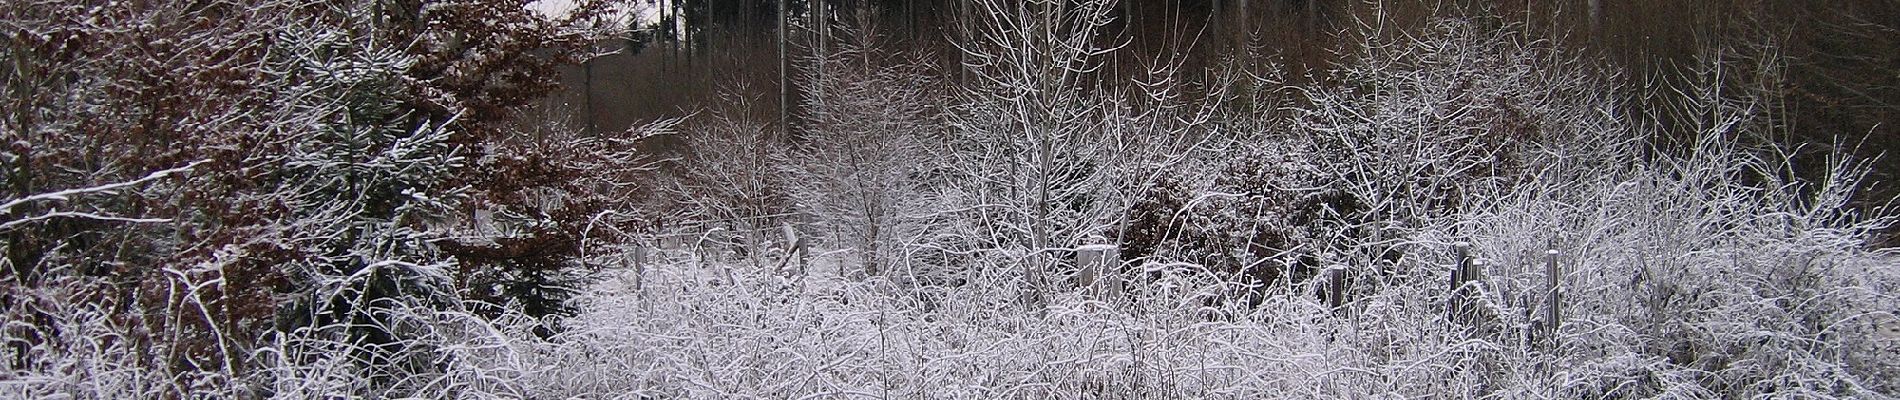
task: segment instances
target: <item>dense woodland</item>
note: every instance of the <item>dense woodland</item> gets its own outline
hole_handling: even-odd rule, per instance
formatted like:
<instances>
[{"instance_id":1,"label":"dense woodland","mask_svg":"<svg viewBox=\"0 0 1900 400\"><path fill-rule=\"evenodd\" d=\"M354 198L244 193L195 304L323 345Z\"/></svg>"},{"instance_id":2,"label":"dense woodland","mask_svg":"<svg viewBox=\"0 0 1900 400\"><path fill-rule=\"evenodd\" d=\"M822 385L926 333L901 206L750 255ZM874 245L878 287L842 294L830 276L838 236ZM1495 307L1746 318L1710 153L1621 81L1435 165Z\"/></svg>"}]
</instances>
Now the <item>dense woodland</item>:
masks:
<instances>
[{"instance_id":1,"label":"dense woodland","mask_svg":"<svg viewBox=\"0 0 1900 400\"><path fill-rule=\"evenodd\" d=\"M1105 83L1122 84L1141 78L1149 66L1171 62L1182 64L1182 79L1205 85L1216 68L1237 68L1253 73L1276 72L1291 81L1325 80L1324 70L1354 43L1349 36L1361 21L1379 20L1398 29L1414 29L1450 8L1477 10L1530 36L1614 71L1629 112L1664 121L1672 87L1687 84L1697 67L1719 57L1730 70L1731 83L1773 92L1771 108L1787 145L1804 145L1818 153L1840 148L1867 159L1896 149L1900 135L1889 122L1900 114L1900 79L1887 72L1900 67L1900 41L1894 33L1900 7L1885 1L1729 1L1607 2L1586 0L1525 2L1369 2L1354 0L1169 0L1118 2L1097 40L1118 50L1104 55ZM564 89L547 103L572 107L568 116L587 129L618 130L646 120L671 117L720 102L724 92L740 91L756 97L764 110L777 110L782 81L791 95L810 86L796 74L780 80L781 65L795 69L799 59L824 48L820 36L836 38L838 30L861 22L873 26L884 48L923 54L947 81L960 82L969 76L959 67L963 54L953 46L960 19L977 11L957 0L893 1L786 1L786 37L777 36L777 0L640 2L651 18L635 24L645 28L607 45L618 51L564 71ZM797 114L802 106L794 97L787 110ZM1882 178L1899 171L1883 167Z\"/></svg>"},{"instance_id":2,"label":"dense woodland","mask_svg":"<svg viewBox=\"0 0 1900 400\"><path fill-rule=\"evenodd\" d=\"M1900 5L1881 1L1508 2L983 0L901 1L151 1L13 0L0 7L0 380L0 398L1414 398L1894 398L1900 389L1900 257L1894 248L1896 119L1900 105Z\"/></svg>"}]
</instances>

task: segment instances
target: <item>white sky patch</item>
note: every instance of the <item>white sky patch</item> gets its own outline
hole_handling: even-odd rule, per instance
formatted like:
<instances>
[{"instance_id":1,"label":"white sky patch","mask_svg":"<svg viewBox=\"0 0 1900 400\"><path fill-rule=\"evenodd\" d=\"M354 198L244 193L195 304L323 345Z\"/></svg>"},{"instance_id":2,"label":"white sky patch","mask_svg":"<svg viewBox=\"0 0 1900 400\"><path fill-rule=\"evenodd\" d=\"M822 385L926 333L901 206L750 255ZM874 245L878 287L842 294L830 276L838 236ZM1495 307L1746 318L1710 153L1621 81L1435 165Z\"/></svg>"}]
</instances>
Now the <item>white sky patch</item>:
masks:
<instances>
[{"instance_id":1,"label":"white sky patch","mask_svg":"<svg viewBox=\"0 0 1900 400\"><path fill-rule=\"evenodd\" d=\"M664 7L671 4L671 0L632 0L612 2L608 7L613 15L612 20L626 21L629 16L636 24L631 26L640 27L651 26L659 21ZM566 16L576 8L577 0L538 0L527 3L526 8L539 14L545 18L554 19Z\"/></svg>"}]
</instances>

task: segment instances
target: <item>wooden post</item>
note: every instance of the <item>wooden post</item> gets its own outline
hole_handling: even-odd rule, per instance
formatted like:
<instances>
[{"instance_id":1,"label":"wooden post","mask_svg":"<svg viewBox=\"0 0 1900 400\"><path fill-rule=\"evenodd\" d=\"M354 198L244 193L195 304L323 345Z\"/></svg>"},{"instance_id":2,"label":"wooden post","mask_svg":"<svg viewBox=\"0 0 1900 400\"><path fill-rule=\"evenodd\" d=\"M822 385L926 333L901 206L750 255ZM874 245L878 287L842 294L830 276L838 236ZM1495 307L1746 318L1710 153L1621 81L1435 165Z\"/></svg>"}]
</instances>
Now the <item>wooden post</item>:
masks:
<instances>
[{"instance_id":1,"label":"wooden post","mask_svg":"<svg viewBox=\"0 0 1900 400\"><path fill-rule=\"evenodd\" d=\"M647 247L642 244L636 244L633 250L633 262L636 274L635 287L637 292L643 293L644 281L644 272L647 261Z\"/></svg>"},{"instance_id":2,"label":"wooden post","mask_svg":"<svg viewBox=\"0 0 1900 400\"><path fill-rule=\"evenodd\" d=\"M1542 332L1546 338L1546 343L1553 347L1557 344L1556 340L1561 322L1561 313L1562 303L1560 282L1561 274L1557 261L1560 252L1554 249L1546 250L1546 266L1545 271L1547 276L1546 287L1546 300L1544 318L1546 332Z\"/></svg>"},{"instance_id":3,"label":"wooden post","mask_svg":"<svg viewBox=\"0 0 1900 400\"><path fill-rule=\"evenodd\" d=\"M790 93L790 82L788 78L789 62L787 57L788 35L786 31L788 24L788 13L787 0L778 0L776 9L777 25L776 30L777 38L779 86L779 118L781 139L789 137L790 129L789 108L792 101Z\"/></svg>"},{"instance_id":4,"label":"wooden post","mask_svg":"<svg viewBox=\"0 0 1900 400\"><path fill-rule=\"evenodd\" d=\"M1494 320L1480 313L1480 306L1483 295L1481 290L1484 286L1484 269L1488 264L1488 260L1481 258L1473 258L1469 265L1469 269L1464 273L1465 281L1461 291L1465 317L1467 322L1474 325L1482 332L1491 332Z\"/></svg>"},{"instance_id":5,"label":"wooden post","mask_svg":"<svg viewBox=\"0 0 1900 400\"><path fill-rule=\"evenodd\" d=\"M1307 0L1305 3L1305 19L1309 25L1307 26L1315 27L1319 26L1318 16L1319 12L1318 5L1319 0Z\"/></svg>"},{"instance_id":6,"label":"wooden post","mask_svg":"<svg viewBox=\"0 0 1900 400\"><path fill-rule=\"evenodd\" d=\"M773 272L776 274L783 275L783 267L788 264L797 249L797 244L799 240L797 233L793 228L789 221L780 221L780 229L782 237L781 248L784 259L781 260Z\"/></svg>"},{"instance_id":7,"label":"wooden post","mask_svg":"<svg viewBox=\"0 0 1900 400\"><path fill-rule=\"evenodd\" d=\"M1119 251L1116 246L1107 244L1092 244L1078 247L1075 252L1075 265L1077 269L1073 283L1091 295L1103 297L1120 293L1120 278L1116 269L1119 265Z\"/></svg>"},{"instance_id":8,"label":"wooden post","mask_svg":"<svg viewBox=\"0 0 1900 400\"><path fill-rule=\"evenodd\" d=\"M1465 290L1470 291L1476 290L1478 285L1482 284L1485 266L1488 266L1488 260L1478 257L1474 257L1467 265L1468 269L1464 273L1464 286Z\"/></svg>"},{"instance_id":9,"label":"wooden post","mask_svg":"<svg viewBox=\"0 0 1900 400\"><path fill-rule=\"evenodd\" d=\"M1248 10L1248 0L1238 0L1236 3L1236 11L1234 14L1236 21L1234 30L1236 38L1235 52L1239 54L1244 54L1250 42L1251 36L1250 23L1251 15Z\"/></svg>"},{"instance_id":10,"label":"wooden post","mask_svg":"<svg viewBox=\"0 0 1900 400\"><path fill-rule=\"evenodd\" d=\"M1335 265L1328 268L1328 303L1332 310L1338 312L1345 303L1345 271L1346 267L1342 265Z\"/></svg>"},{"instance_id":11,"label":"wooden post","mask_svg":"<svg viewBox=\"0 0 1900 400\"><path fill-rule=\"evenodd\" d=\"M1106 283L1103 288L1103 294L1118 297L1124 293L1125 285L1122 272L1122 265L1119 253L1119 246L1111 246L1104 250L1103 258L1101 269Z\"/></svg>"},{"instance_id":12,"label":"wooden post","mask_svg":"<svg viewBox=\"0 0 1900 400\"><path fill-rule=\"evenodd\" d=\"M1602 34L1601 22L1602 20L1602 4L1601 0L1587 0L1586 9L1588 22L1587 26L1589 30L1587 40L1600 42L1599 38Z\"/></svg>"},{"instance_id":13,"label":"wooden post","mask_svg":"<svg viewBox=\"0 0 1900 400\"><path fill-rule=\"evenodd\" d=\"M1453 243L1455 264L1451 272L1450 290L1456 291L1462 284L1465 270L1469 261L1468 244L1464 242Z\"/></svg>"},{"instance_id":14,"label":"wooden post","mask_svg":"<svg viewBox=\"0 0 1900 400\"><path fill-rule=\"evenodd\" d=\"M1091 246L1084 246L1074 251L1074 259L1077 270L1074 276L1073 284L1079 287L1088 288L1092 286L1096 281L1098 272L1095 268L1099 256L1096 250Z\"/></svg>"},{"instance_id":15,"label":"wooden post","mask_svg":"<svg viewBox=\"0 0 1900 400\"><path fill-rule=\"evenodd\" d=\"M1455 264L1452 268L1449 295L1447 299L1448 319L1455 323L1467 321L1466 291L1464 286L1471 279L1472 261L1469 254L1469 244L1465 242L1453 243Z\"/></svg>"},{"instance_id":16,"label":"wooden post","mask_svg":"<svg viewBox=\"0 0 1900 400\"><path fill-rule=\"evenodd\" d=\"M793 244L794 249L799 255L799 274L802 278L807 272L807 268L809 264L810 255L808 238L801 236ZM796 232L808 232L809 228L804 230L793 230ZM799 226L806 226L802 222Z\"/></svg>"}]
</instances>

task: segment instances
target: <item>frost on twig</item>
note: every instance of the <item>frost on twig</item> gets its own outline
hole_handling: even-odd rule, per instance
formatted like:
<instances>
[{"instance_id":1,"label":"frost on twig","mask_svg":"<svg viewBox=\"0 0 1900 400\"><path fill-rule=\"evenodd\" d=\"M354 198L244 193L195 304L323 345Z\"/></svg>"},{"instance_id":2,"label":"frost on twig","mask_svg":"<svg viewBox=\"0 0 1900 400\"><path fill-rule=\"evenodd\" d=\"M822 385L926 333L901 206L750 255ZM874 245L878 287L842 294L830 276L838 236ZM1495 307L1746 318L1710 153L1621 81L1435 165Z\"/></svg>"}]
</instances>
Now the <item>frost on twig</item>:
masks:
<instances>
[{"instance_id":1,"label":"frost on twig","mask_svg":"<svg viewBox=\"0 0 1900 400\"><path fill-rule=\"evenodd\" d=\"M63 190L26 196L0 204L0 216L11 216L15 207L31 205L41 208L48 208L50 211L30 216L10 217L0 224L0 233L30 223L59 218L87 219L100 221L134 223L163 223L171 220L162 218L148 218L126 217L87 211L61 211L55 206L47 206L46 203L67 203L78 197L97 195L117 195L121 190L134 187L182 173L188 172L197 166L206 162L201 160L182 166L153 172L136 179L81 188Z\"/></svg>"}]
</instances>

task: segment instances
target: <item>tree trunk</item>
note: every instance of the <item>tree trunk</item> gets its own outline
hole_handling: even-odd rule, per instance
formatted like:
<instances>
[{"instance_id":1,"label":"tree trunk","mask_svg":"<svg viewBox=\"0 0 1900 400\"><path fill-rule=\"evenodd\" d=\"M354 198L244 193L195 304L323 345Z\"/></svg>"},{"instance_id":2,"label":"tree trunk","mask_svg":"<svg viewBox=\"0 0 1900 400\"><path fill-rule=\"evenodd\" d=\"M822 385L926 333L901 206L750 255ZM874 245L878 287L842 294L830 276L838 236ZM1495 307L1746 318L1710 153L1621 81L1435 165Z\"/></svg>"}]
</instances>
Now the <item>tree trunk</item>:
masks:
<instances>
[{"instance_id":1,"label":"tree trunk","mask_svg":"<svg viewBox=\"0 0 1900 400\"><path fill-rule=\"evenodd\" d=\"M1250 28L1251 16L1248 9L1248 0L1236 0L1236 12L1234 13L1235 21L1235 27L1236 49L1240 51L1246 51L1251 38L1251 32Z\"/></svg>"},{"instance_id":2,"label":"tree trunk","mask_svg":"<svg viewBox=\"0 0 1900 400\"><path fill-rule=\"evenodd\" d=\"M1209 24L1210 42L1212 52L1204 56L1210 59L1209 65L1214 65L1219 61L1212 61L1219 58L1221 54L1234 55L1239 47L1234 39L1238 34L1240 25L1236 21L1240 15L1232 11L1237 5L1234 1L1220 0L1214 0L1207 19Z\"/></svg>"},{"instance_id":3,"label":"tree trunk","mask_svg":"<svg viewBox=\"0 0 1900 400\"><path fill-rule=\"evenodd\" d=\"M1319 0L1305 0L1305 18L1310 27L1316 27L1319 25L1318 14L1318 4Z\"/></svg>"},{"instance_id":4,"label":"tree trunk","mask_svg":"<svg viewBox=\"0 0 1900 400\"><path fill-rule=\"evenodd\" d=\"M829 18L825 1L821 0L814 0L814 12L810 14L815 21L817 30L813 44L817 50L817 62L813 67L816 75L814 82L808 82L809 88L814 91L814 105L822 109L824 101L824 86L827 82L826 77L826 70L830 55L827 50L829 37Z\"/></svg>"},{"instance_id":5,"label":"tree trunk","mask_svg":"<svg viewBox=\"0 0 1900 400\"><path fill-rule=\"evenodd\" d=\"M582 86L584 106L583 110L587 133L591 137L598 135L595 111L594 78L595 60L591 59L583 62L584 76L584 82Z\"/></svg>"},{"instance_id":6,"label":"tree trunk","mask_svg":"<svg viewBox=\"0 0 1900 400\"><path fill-rule=\"evenodd\" d=\"M1600 34L1601 30L1602 6L1601 0L1586 0L1587 21L1590 37L1593 41Z\"/></svg>"},{"instance_id":7,"label":"tree trunk","mask_svg":"<svg viewBox=\"0 0 1900 400\"><path fill-rule=\"evenodd\" d=\"M786 0L777 0L777 28L778 60L780 111L779 115L781 132L789 132L789 123L788 112L790 104L789 81L787 77L787 44L786 40L787 18L787 9Z\"/></svg>"}]
</instances>

